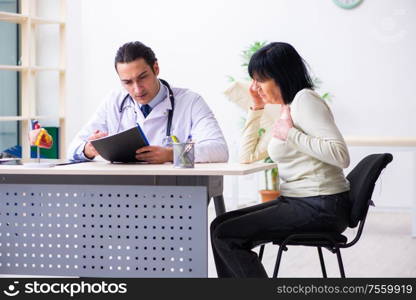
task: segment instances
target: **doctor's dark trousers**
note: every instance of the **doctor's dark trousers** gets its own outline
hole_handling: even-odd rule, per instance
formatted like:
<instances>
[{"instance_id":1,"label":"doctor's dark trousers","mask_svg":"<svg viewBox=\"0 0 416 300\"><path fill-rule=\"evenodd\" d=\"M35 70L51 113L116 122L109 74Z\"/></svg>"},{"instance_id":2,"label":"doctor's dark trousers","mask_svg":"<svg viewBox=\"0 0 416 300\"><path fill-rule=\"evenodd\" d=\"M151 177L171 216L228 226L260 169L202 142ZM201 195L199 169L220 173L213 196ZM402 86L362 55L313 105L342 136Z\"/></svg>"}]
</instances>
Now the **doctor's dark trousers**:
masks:
<instances>
[{"instance_id":1,"label":"doctor's dark trousers","mask_svg":"<svg viewBox=\"0 0 416 300\"><path fill-rule=\"evenodd\" d=\"M258 257L257 253L250 249L260 244L293 233L315 232L328 231L341 233L348 227L350 211L349 192L331 195L307 197L287 197L281 196L275 200L249 207L225 213L213 220L210 227L211 239L213 254L218 275L219 278L230 277L242 278L253 277L268 277L266 272Z\"/></svg>"}]
</instances>

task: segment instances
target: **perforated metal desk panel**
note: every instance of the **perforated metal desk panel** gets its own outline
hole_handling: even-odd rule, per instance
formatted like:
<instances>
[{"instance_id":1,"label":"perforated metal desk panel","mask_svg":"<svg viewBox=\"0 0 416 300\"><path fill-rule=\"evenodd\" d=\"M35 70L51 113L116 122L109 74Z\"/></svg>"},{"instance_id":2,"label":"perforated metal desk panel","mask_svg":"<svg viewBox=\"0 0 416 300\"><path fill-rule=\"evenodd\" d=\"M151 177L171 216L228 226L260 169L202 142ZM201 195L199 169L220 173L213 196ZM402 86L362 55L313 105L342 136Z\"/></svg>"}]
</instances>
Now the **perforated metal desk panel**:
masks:
<instances>
[{"instance_id":1,"label":"perforated metal desk panel","mask_svg":"<svg viewBox=\"0 0 416 300\"><path fill-rule=\"evenodd\" d=\"M90 277L206 277L208 270L207 262L208 240L207 200L211 197L222 195L223 174L241 175L273 167L268 164L251 165L201 164L190 170L175 169L170 165L113 165L102 162L83 163L83 164L49 168L27 168L23 166L0 166L0 274L76 276Z\"/></svg>"}]
</instances>

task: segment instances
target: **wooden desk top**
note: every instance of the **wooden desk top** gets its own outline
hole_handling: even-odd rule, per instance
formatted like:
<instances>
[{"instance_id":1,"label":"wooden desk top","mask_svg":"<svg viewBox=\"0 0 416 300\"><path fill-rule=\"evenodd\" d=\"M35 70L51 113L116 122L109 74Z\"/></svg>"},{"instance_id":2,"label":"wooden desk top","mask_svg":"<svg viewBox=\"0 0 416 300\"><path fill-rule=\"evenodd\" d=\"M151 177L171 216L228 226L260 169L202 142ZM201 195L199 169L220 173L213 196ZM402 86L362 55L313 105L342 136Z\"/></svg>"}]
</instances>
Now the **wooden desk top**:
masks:
<instances>
[{"instance_id":1,"label":"wooden desk top","mask_svg":"<svg viewBox=\"0 0 416 300\"><path fill-rule=\"evenodd\" d=\"M273 163L257 163L249 164L227 163L211 163L195 164L195 168L185 169L174 168L172 164L162 164L158 165L144 164L113 164L103 161L94 161L62 166L46 167L33 167L34 163L27 165L0 165L0 174L16 174L49 175L161 175L184 176L193 176L191 175L202 176L235 175L245 175L271 169L277 165Z\"/></svg>"}]
</instances>

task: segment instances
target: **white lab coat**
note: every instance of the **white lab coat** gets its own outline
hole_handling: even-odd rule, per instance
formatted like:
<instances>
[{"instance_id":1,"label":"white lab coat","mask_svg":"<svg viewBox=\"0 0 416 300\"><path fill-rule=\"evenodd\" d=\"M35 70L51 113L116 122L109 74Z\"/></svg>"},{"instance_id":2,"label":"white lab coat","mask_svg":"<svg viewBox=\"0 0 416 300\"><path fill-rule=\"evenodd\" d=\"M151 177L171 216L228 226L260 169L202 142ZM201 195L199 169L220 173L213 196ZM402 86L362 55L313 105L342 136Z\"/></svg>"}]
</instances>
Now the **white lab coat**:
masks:
<instances>
[{"instance_id":1,"label":"white lab coat","mask_svg":"<svg viewBox=\"0 0 416 300\"><path fill-rule=\"evenodd\" d=\"M123 88L119 90L111 92L101 104L93 116L85 126L79 132L69 146L68 155L68 159L86 159L83 153L84 147L89 137L97 130L102 132L106 132L110 135L129 129L139 124L147 137L150 145L166 146L166 131L168 115L168 110L171 109L171 103L168 97L154 107L146 119L130 98L127 100L123 111L120 115L120 106L127 93ZM188 136L192 136L192 140L195 141L195 162L226 162L228 159L228 148L221 130L212 112L201 96L187 89L176 88L172 88L175 99L175 105L172 122L171 134L177 136L180 141L186 141Z\"/></svg>"}]
</instances>

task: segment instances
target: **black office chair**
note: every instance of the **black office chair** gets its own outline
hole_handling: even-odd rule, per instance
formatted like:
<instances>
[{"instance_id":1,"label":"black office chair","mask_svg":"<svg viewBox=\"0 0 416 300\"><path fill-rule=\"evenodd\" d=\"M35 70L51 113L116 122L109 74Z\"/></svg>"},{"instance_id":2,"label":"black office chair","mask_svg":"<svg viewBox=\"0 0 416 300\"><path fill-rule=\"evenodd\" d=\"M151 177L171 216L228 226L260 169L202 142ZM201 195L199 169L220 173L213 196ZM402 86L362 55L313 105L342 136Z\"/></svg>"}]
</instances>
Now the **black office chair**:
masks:
<instances>
[{"instance_id":1,"label":"black office chair","mask_svg":"<svg viewBox=\"0 0 416 300\"><path fill-rule=\"evenodd\" d=\"M353 228L359 225L356 235L350 242L344 235L338 233L332 232L296 233L271 241L274 244L279 245L279 249L273 274L273 278L277 277L278 272L283 251L287 251L287 245L317 247L323 276L325 279L327 276L322 251L322 247L336 254L337 256L341 277L345 279L345 274L340 249L350 247L357 243L361 236L365 222L369 206L374 204L371 199L375 184L382 170L392 161L393 157L389 152L384 154L373 154L368 156L361 160L355 168L348 174L347 179L349 180L351 189L350 191L351 211L349 227ZM259 259L261 260L263 255L265 244L260 246Z\"/></svg>"}]
</instances>

